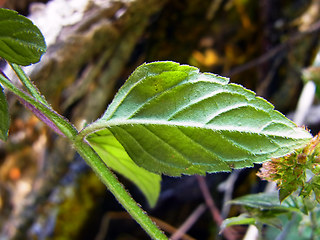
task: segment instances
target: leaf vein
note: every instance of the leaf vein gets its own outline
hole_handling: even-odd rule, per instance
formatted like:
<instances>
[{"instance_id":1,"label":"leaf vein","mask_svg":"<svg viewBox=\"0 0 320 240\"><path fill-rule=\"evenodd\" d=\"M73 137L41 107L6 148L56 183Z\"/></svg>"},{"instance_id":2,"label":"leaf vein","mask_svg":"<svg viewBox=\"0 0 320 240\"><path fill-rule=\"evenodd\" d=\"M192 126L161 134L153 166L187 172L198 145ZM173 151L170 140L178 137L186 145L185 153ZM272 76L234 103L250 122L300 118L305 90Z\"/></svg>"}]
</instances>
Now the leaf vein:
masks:
<instances>
[{"instance_id":1,"label":"leaf vein","mask_svg":"<svg viewBox=\"0 0 320 240\"><path fill-rule=\"evenodd\" d=\"M248 103L239 103L237 104L223 108L213 114L208 117L205 123L206 124L210 124L208 123L214 120L214 118L215 118L219 116L224 113L229 112L233 110L238 109L243 107L247 107L249 106Z\"/></svg>"},{"instance_id":2,"label":"leaf vein","mask_svg":"<svg viewBox=\"0 0 320 240\"><path fill-rule=\"evenodd\" d=\"M157 162L161 164L161 165L177 168L178 168L180 167L173 164L167 163L169 162L164 162L160 159L157 158L147 151L146 150L140 142L136 139L134 135L133 135L124 128L122 128L121 126L117 126L126 132L132 139L140 148L140 149L152 159Z\"/></svg>"}]
</instances>

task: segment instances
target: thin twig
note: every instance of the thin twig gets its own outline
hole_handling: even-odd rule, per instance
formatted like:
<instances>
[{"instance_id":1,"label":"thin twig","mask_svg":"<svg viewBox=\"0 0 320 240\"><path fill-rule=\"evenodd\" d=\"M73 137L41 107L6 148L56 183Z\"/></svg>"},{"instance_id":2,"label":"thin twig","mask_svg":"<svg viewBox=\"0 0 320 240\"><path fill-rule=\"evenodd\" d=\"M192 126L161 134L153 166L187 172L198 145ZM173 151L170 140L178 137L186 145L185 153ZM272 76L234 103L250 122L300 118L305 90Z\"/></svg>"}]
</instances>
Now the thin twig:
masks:
<instances>
[{"instance_id":1,"label":"thin twig","mask_svg":"<svg viewBox=\"0 0 320 240\"><path fill-rule=\"evenodd\" d=\"M31 80L26 74L20 66L16 64L8 62L8 63L14 71L18 77L18 78L27 89L30 94L36 99L43 104L49 108L50 108L50 105L42 95L35 85L33 84Z\"/></svg>"},{"instance_id":2,"label":"thin twig","mask_svg":"<svg viewBox=\"0 0 320 240\"><path fill-rule=\"evenodd\" d=\"M230 208L231 205L226 203L231 200L232 200L232 196L234 188L234 185L238 177L241 170L233 170L232 172L225 181L218 186L218 190L221 191L225 192L224 193L223 204L224 202L221 212L222 219L228 216Z\"/></svg>"},{"instance_id":3,"label":"thin twig","mask_svg":"<svg viewBox=\"0 0 320 240\"><path fill-rule=\"evenodd\" d=\"M223 221L223 218L222 218L219 210L215 205L213 198L211 196L210 192L206 183L204 177L200 176L197 175L196 177L198 181L200 189L204 197L206 204L210 210L214 221L216 222L218 226L222 226L221 225ZM225 238L229 240L233 240L237 239L236 235L236 231L235 233L232 228L225 228L222 233Z\"/></svg>"},{"instance_id":4,"label":"thin twig","mask_svg":"<svg viewBox=\"0 0 320 240\"><path fill-rule=\"evenodd\" d=\"M160 219L153 217L151 217L152 221L154 221L160 228L166 232L171 234L177 231L177 229L171 225L164 221L163 221ZM179 239L184 240L196 240L196 239L192 237L185 233L181 236L181 238Z\"/></svg>"},{"instance_id":5,"label":"thin twig","mask_svg":"<svg viewBox=\"0 0 320 240\"><path fill-rule=\"evenodd\" d=\"M320 20L313 24L305 31L296 34L291 37L289 37L289 40L283 43L272 49L265 54L244 64L239 66L224 74L226 76L232 76L240 73L244 71L262 64L263 63L269 60L277 54L282 51L288 48L293 44L300 40L306 35L311 34L320 30Z\"/></svg>"},{"instance_id":6,"label":"thin twig","mask_svg":"<svg viewBox=\"0 0 320 240\"><path fill-rule=\"evenodd\" d=\"M218 209L216 207L213 199L212 198L207 185L205 181L204 177L200 176L196 176L197 179L199 184L200 189L204 197L206 203L211 212L212 216L215 221L219 226L222 224L223 220Z\"/></svg>"},{"instance_id":7,"label":"thin twig","mask_svg":"<svg viewBox=\"0 0 320 240\"><path fill-rule=\"evenodd\" d=\"M187 219L179 228L170 238L172 240L178 240L182 238L182 237L194 224L205 211L206 209L206 205L204 204L200 204Z\"/></svg>"},{"instance_id":8,"label":"thin twig","mask_svg":"<svg viewBox=\"0 0 320 240\"><path fill-rule=\"evenodd\" d=\"M102 240L106 238L111 220L125 220L123 219L129 220L133 220L131 216L126 212L107 212L103 217L99 231L95 238L95 240ZM159 219L155 217L150 216L153 222L154 222L162 229L166 232L170 234L173 234L178 231L178 229L164 221ZM197 240L186 234L182 234L180 237L181 240Z\"/></svg>"},{"instance_id":9,"label":"thin twig","mask_svg":"<svg viewBox=\"0 0 320 240\"><path fill-rule=\"evenodd\" d=\"M212 0L210 5L206 14L206 19L210 21L211 20L212 20L220 7L223 2L223 0Z\"/></svg>"}]
</instances>

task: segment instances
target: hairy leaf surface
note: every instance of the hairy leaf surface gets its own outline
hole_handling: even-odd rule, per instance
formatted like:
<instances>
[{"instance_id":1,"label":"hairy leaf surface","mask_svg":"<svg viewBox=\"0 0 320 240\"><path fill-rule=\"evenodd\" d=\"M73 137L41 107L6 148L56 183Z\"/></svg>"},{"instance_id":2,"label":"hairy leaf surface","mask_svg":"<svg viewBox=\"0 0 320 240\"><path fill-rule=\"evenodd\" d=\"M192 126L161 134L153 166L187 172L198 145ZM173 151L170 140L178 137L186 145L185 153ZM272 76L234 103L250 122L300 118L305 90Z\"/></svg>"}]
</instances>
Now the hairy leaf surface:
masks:
<instances>
[{"instance_id":1,"label":"hairy leaf surface","mask_svg":"<svg viewBox=\"0 0 320 240\"><path fill-rule=\"evenodd\" d=\"M152 172L174 176L178 176L182 174L203 174L210 172L229 171L233 168L251 167L255 163L261 163L271 158L284 155L306 143L312 137L307 131L298 127L279 112L274 110L273 106L265 100L255 96L254 92L248 90L239 85L233 84L228 84L228 79L208 73L202 73L196 68L172 62L156 62L140 66L129 78L119 91L101 119L89 126L92 131L96 131L106 128L111 132L123 146L131 158L140 166Z\"/></svg>"},{"instance_id":2,"label":"hairy leaf surface","mask_svg":"<svg viewBox=\"0 0 320 240\"><path fill-rule=\"evenodd\" d=\"M8 134L9 125L10 121L8 109L8 106L5 95L3 91L3 89L0 85L0 139L3 140L7 140Z\"/></svg>"},{"instance_id":3,"label":"hairy leaf surface","mask_svg":"<svg viewBox=\"0 0 320 240\"><path fill-rule=\"evenodd\" d=\"M136 165L131 159L128 155L123 147L116 139L108 129L104 130L93 134L88 137L90 144L93 148L107 165L108 166L117 172L121 174L136 184L146 197L151 207L155 205L158 198L160 192L160 188L161 176L148 171Z\"/></svg>"},{"instance_id":4,"label":"hairy leaf surface","mask_svg":"<svg viewBox=\"0 0 320 240\"><path fill-rule=\"evenodd\" d=\"M27 18L23 16L12 10L0 8L0 56L10 62L25 66L39 61L42 55L46 50L46 44L43 36L39 29Z\"/></svg>"}]
</instances>

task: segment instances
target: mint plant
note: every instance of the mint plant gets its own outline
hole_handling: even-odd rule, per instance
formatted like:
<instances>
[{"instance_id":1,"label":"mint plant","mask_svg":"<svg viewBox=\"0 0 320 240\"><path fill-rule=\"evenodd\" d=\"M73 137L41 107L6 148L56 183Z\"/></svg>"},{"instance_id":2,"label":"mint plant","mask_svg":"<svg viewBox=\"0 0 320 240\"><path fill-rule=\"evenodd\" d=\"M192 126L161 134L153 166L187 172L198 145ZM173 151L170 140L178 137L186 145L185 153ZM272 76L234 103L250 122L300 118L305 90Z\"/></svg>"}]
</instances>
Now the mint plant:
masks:
<instances>
[{"instance_id":1,"label":"mint plant","mask_svg":"<svg viewBox=\"0 0 320 240\"><path fill-rule=\"evenodd\" d=\"M264 180L276 183L280 192L252 194L248 195L232 200L229 204L234 204L239 205L245 208L247 211L239 216L230 218L225 220L222 225L222 229L229 226L244 224L249 224L257 226L261 230L263 225L275 227L281 230L285 222L287 226L296 225L300 225L303 230L305 239L316 239L319 234L319 222L318 218L320 211L320 162L319 160L320 154L319 150L320 146L319 135L317 135L305 146L300 148L289 154L278 158L274 158L270 161L265 162L257 175ZM281 239L285 239L283 233ZM275 239L275 236L270 238Z\"/></svg>"},{"instance_id":2,"label":"mint plant","mask_svg":"<svg viewBox=\"0 0 320 240\"><path fill-rule=\"evenodd\" d=\"M208 73L200 73L197 68L169 61L144 64L137 68L118 92L102 117L79 131L66 119L53 110L19 65L27 65L38 62L46 49L45 41L41 33L31 21L11 10L0 9L0 30L4 29L0 34L0 56L9 63L28 92L16 87L2 72L0 76L0 84L16 95L20 101L53 130L70 141L70 145L78 152L122 205L153 239L167 239L128 193L110 170L111 169L123 175L135 183L145 195L150 205L154 207L160 192L161 173L172 176L213 173L248 167L252 167L254 163L260 163L283 156L308 143L312 137L309 132L297 126L274 108L270 103L239 85L233 84L226 78ZM4 93L0 90L0 138L5 141L8 135L9 119L8 108Z\"/></svg>"}]
</instances>

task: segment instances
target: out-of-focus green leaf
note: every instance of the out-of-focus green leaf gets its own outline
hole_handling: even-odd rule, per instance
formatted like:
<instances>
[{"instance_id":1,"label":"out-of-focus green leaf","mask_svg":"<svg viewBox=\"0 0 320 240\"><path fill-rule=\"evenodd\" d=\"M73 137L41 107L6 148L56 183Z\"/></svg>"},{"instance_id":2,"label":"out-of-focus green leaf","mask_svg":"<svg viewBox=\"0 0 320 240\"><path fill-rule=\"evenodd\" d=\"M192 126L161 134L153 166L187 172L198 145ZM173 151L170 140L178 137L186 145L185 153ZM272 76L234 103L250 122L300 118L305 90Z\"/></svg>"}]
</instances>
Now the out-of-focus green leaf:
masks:
<instances>
[{"instance_id":1,"label":"out-of-focus green leaf","mask_svg":"<svg viewBox=\"0 0 320 240\"><path fill-rule=\"evenodd\" d=\"M289 196L298 189L297 183L296 185L294 181L292 181L292 185L288 184L283 187L279 189L279 198L280 202L282 202Z\"/></svg>"},{"instance_id":2,"label":"out-of-focus green leaf","mask_svg":"<svg viewBox=\"0 0 320 240\"><path fill-rule=\"evenodd\" d=\"M236 217L233 217L225 219L222 223L220 227L221 230L226 229L224 228L232 226L237 225L255 225L256 221L256 219L252 217L251 217L247 214L242 214Z\"/></svg>"},{"instance_id":3,"label":"out-of-focus green leaf","mask_svg":"<svg viewBox=\"0 0 320 240\"><path fill-rule=\"evenodd\" d=\"M265 193L251 194L240 197L233 200L228 203L233 204L235 204L249 207L251 208L255 208L259 210L276 210L290 212L300 212L300 208L297 204L292 198L288 198L286 199L280 204L278 196L278 193L274 192L275 193Z\"/></svg>"},{"instance_id":4,"label":"out-of-focus green leaf","mask_svg":"<svg viewBox=\"0 0 320 240\"><path fill-rule=\"evenodd\" d=\"M96 133L90 135L87 139L93 148L107 165L108 166L117 172L121 174L136 184L146 197L148 201L150 206L153 207L156 203L160 192L160 188L161 176L148 171L136 165L131 159L126 152L122 146L111 133L108 129L103 130L103 131Z\"/></svg>"},{"instance_id":5,"label":"out-of-focus green leaf","mask_svg":"<svg viewBox=\"0 0 320 240\"><path fill-rule=\"evenodd\" d=\"M0 8L0 56L10 62L15 63L21 65L29 65L38 62L46 50L46 44L43 36L39 29L27 18L23 16L12 10Z\"/></svg>"},{"instance_id":6,"label":"out-of-focus green leaf","mask_svg":"<svg viewBox=\"0 0 320 240\"><path fill-rule=\"evenodd\" d=\"M8 131L10 123L10 119L8 110L8 106L5 95L3 91L3 89L0 85L0 139L3 140L7 140L8 135Z\"/></svg>"},{"instance_id":7,"label":"out-of-focus green leaf","mask_svg":"<svg viewBox=\"0 0 320 240\"><path fill-rule=\"evenodd\" d=\"M228 202L228 203L240 205L244 207L248 212L243 214L235 218L229 218L224 221L223 224L224 227L233 225L248 224L256 225L260 229L264 224L280 229L282 229L283 224L279 216L285 215L289 219L293 213L300 213L304 203L295 201L293 198L288 198L280 204L277 193L261 193L257 194L251 194L240 197Z\"/></svg>"},{"instance_id":8,"label":"out-of-focus green leaf","mask_svg":"<svg viewBox=\"0 0 320 240\"><path fill-rule=\"evenodd\" d=\"M280 219L274 217L266 218L262 218L259 216L254 216L254 217L248 214L244 213L236 217L228 218L224 220L220 227L221 229L222 230L227 227L233 226L236 225L254 225L258 227L259 228L264 224L280 229L282 229L282 224Z\"/></svg>"},{"instance_id":9,"label":"out-of-focus green leaf","mask_svg":"<svg viewBox=\"0 0 320 240\"><path fill-rule=\"evenodd\" d=\"M280 219L276 217L266 217L266 218L262 216L257 218L257 222L259 222L259 224L265 224L281 230L282 230L283 225Z\"/></svg>"},{"instance_id":10,"label":"out-of-focus green leaf","mask_svg":"<svg viewBox=\"0 0 320 240\"><path fill-rule=\"evenodd\" d=\"M286 240L306 240L315 239L319 239L316 237L320 236L320 231L319 227L314 228L314 226L319 226L320 222L319 208L313 212L316 216L313 223L310 218L310 217L305 215L299 214L295 214L290 218L284 215L279 217L281 220L284 226L282 230L271 228L266 227L264 230L264 239L267 240L281 239Z\"/></svg>"},{"instance_id":11,"label":"out-of-focus green leaf","mask_svg":"<svg viewBox=\"0 0 320 240\"><path fill-rule=\"evenodd\" d=\"M199 73L198 68L167 61L169 62L156 62L139 66L122 87L101 119L93 123L89 128L97 130L108 129L124 147L128 154L136 164L152 172L174 176L179 176L183 174L203 174L210 172L229 171L233 168L251 167L255 163L261 163L271 158L285 155L308 142L311 136L306 130L299 128L292 122L274 109L272 105L262 98L256 97L254 93L236 84L229 84L227 78L207 73Z\"/></svg>"},{"instance_id":12,"label":"out-of-focus green leaf","mask_svg":"<svg viewBox=\"0 0 320 240\"><path fill-rule=\"evenodd\" d=\"M281 220L275 217L264 217L262 214L261 216L257 215L252 215L244 213L240 215L239 216L225 219L222 223L220 227L221 231L227 227L233 226L236 225L254 225L258 227L259 228L264 224L280 229L282 229L282 224Z\"/></svg>"}]
</instances>

